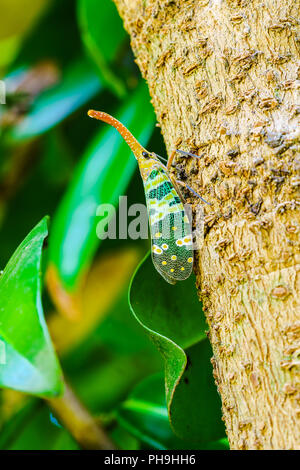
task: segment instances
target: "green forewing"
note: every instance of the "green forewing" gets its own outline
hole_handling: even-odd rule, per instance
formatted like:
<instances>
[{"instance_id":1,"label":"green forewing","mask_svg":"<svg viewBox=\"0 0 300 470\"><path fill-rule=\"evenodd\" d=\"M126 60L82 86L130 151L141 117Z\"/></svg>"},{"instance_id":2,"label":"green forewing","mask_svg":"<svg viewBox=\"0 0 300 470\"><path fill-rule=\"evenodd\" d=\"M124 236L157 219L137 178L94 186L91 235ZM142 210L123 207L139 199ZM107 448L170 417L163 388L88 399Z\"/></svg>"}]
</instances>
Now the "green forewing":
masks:
<instances>
[{"instance_id":1,"label":"green forewing","mask_svg":"<svg viewBox=\"0 0 300 470\"><path fill-rule=\"evenodd\" d=\"M183 280L188 278L192 272L193 262L192 232L190 223L182 202L164 167L154 160L153 169L144 183L146 200L148 212L151 238L152 245L151 250L154 266L167 282L174 284L179 280Z\"/></svg>"}]
</instances>

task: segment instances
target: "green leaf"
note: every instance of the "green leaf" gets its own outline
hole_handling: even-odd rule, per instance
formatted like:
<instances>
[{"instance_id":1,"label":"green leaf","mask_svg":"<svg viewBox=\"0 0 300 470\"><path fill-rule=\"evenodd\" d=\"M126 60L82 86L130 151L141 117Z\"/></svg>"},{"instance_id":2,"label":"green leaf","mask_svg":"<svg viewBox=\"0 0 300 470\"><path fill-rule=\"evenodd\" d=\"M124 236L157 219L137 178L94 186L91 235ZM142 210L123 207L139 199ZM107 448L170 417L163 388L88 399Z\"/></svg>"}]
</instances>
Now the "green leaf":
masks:
<instances>
[{"instance_id":1,"label":"green leaf","mask_svg":"<svg viewBox=\"0 0 300 470\"><path fill-rule=\"evenodd\" d=\"M129 292L129 302L133 313L149 335L165 359L165 375L167 406L171 424L177 435L182 438L199 442L207 442L216 440L225 435L224 425L221 419L221 403L212 376L212 369L209 359L212 353L205 332L205 318L196 293L194 276L183 282L178 282L175 287L165 282L153 267L151 257L147 256L137 270L132 280Z\"/></svg>"},{"instance_id":2,"label":"green leaf","mask_svg":"<svg viewBox=\"0 0 300 470\"><path fill-rule=\"evenodd\" d=\"M3 389L1 392L1 407L0 411L1 415L0 440L0 450L7 449L11 442L13 442L16 437L25 424L36 411L38 399L31 397L27 396L26 399L20 408L15 410L13 406L11 408L12 414L8 420L6 419L2 422L5 415L5 410L2 408L6 405L5 400L3 397Z\"/></svg>"},{"instance_id":3,"label":"green leaf","mask_svg":"<svg viewBox=\"0 0 300 470\"><path fill-rule=\"evenodd\" d=\"M190 347L185 349L185 353L187 360L185 369L174 391L169 407L170 420L178 435L185 437L189 436L190 440L195 440L199 442L212 442L225 436L225 428L222 420L221 403L213 377L213 372L210 360L212 353L211 346L207 338Z\"/></svg>"},{"instance_id":4,"label":"green leaf","mask_svg":"<svg viewBox=\"0 0 300 470\"><path fill-rule=\"evenodd\" d=\"M183 441L177 438L172 430L169 422L164 390L164 383L162 374L157 374L147 378L140 383L129 396L119 409L117 414L118 420L125 428L142 441L154 448L162 450L180 448L183 446Z\"/></svg>"},{"instance_id":5,"label":"green leaf","mask_svg":"<svg viewBox=\"0 0 300 470\"><path fill-rule=\"evenodd\" d=\"M97 354L98 363L95 359L91 365L87 361L81 370L77 370L72 377L72 383L76 391L80 398L90 410L94 413L112 412L122 401L136 383L143 379L146 375L157 371L157 364L153 365L151 362L152 356L147 350L141 354L120 355L107 353L102 347L97 350ZM99 360L100 354L105 355L105 359ZM91 357L90 362L95 358Z\"/></svg>"},{"instance_id":6,"label":"green leaf","mask_svg":"<svg viewBox=\"0 0 300 470\"><path fill-rule=\"evenodd\" d=\"M120 425L116 425L118 426L115 426L110 435L117 448L120 450L140 450L140 441L137 439L130 433Z\"/></svg>"},{"instance_id":7,"label":"green leaf","mask_svg":"<svg viewBox=\"0 0 300 470\"><path fill-rule=\"evenodd\" d=\"M0 386L14 389L33 394L47 396L56 396L61 393L63 387L60 367L56 358L44 318L41 301L41 257L43 244L48 232L47 227L47 218L44 218L29 234L17 249L9 261L0 279L0 346L2 346L2 360L0 364Z\"/></svg>"},{"instance_id":8,"label":"green leaf","mask_svg":"<svg viewBox=\"0 0 300 470\"><path fill-rule=\"evenodd\" d=\"M71 294L78 290L82 279L89 266L100 241L96 233L97 224L99 219L96 215L97 206L109 203L117 207L119 196L123 194L136 168L136 162L129 148L114 128L95 121L90 121L90 125L100 129L83 157L76 170L72 181L54 218L49 243L50 258L49 262L48 283L53 298L57 298L61 288ZM117 114L117 118L133 131L136 137L142 144L146 144L152 133L154 121L154 115L149 100L148 92L143 84L130 98ZM86 115L82 119L89 119Z\"/></svg>"},{"instance_id":9,"label":"green leaf","mask_svg":"<svg viewBox=\"0 0 300 470\"><path fill-rule=\"evenodd\" d=\"M127 93L123 82L114 72L110 64L112 62L126 35L122 22L114 4L111 0L101 0L101 5L98 0L78 0L78 18L81 31L82 39L91 57L99 69L100 76L116 95L122 97Z\"/></svg>"},{"instance_id":10,"label":"green leaf","mask_svg":"<svg viewBox=\"0 0 300 470\"><path fill-rule=\"evenodd\" d=\"M44 403L42 406L36 407L19 428L17 428L4 448L7 450L78 450L79 446L73 439L67 430L56 424L56 420L49 410L49 409Z\"/></svg>"},{"instance_id":11,"label":"green leaf","mask_svg":"<svg viewBox=\"0 0 300 470\"><path fill-rule=\"evenodd\" d=\"M42 93L35 101L30 111L19 124L12 129L8 136L9 141L19 141L35 137L44 133L58 124L76 110L86 103L101 90L102 86L98 77L91 67L88 61L84 59L80 59L68 67L63 74L61 81L54 87Z\"/></svg>"},{"instance_id":12,"label":"green leaf","mask_svg":"<svg viewBox=\"0 0 300 470\"><path fill-rule=\"evenodd\" d=\"M164 380L162 374L155 374L142 381L133 391L119 409L117 413L117 419L126 429L143 442L147 444L152 448L162 450L208 448L222 449L226 448L226 443L218 441L200 446L195 446L195 443L181 440L175 435L171 427L169 422L164 389Z\"/></svg>"}]
</instances>

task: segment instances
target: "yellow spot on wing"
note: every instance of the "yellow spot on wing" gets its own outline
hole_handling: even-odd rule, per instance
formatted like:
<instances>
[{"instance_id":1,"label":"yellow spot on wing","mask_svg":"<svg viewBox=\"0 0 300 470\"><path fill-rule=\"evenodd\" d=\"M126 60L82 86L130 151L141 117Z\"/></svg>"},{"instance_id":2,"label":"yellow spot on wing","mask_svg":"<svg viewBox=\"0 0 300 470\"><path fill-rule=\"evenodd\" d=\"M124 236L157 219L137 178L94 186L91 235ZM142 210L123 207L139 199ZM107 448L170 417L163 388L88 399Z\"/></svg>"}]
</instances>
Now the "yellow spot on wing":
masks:
<instances>
[{"instance_id":1,"label":"yellow spot on wing","mask_svg":"<svg viewBox=\"0 0 300 470\"><path fill-rule=\"evenodd\" d=\"M153 245L152 247L152 251L156 254L162 254L163 250L158 246L157 245Z\"/></svg>"}]
</instances>

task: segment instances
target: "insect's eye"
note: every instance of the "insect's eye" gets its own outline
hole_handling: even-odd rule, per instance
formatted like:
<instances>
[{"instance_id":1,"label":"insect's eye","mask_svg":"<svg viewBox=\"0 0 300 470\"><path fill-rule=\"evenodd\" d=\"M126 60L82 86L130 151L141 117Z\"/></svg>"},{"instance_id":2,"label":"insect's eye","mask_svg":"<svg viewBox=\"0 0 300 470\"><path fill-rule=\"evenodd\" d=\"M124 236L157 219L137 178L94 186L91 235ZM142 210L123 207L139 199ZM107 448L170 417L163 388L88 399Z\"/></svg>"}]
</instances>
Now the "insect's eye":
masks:
<instances>
[{"instance_id":1,"label":"insect's eye","mask_svg":"<svg viewBox=\"0 0 300 470\"><path fill-rule=\"evenodd\" d=\"M145 152L142 152L143 157L146 158L150 158L150 156L147 152L143 151Z\"/></svg>"}]
</instances>

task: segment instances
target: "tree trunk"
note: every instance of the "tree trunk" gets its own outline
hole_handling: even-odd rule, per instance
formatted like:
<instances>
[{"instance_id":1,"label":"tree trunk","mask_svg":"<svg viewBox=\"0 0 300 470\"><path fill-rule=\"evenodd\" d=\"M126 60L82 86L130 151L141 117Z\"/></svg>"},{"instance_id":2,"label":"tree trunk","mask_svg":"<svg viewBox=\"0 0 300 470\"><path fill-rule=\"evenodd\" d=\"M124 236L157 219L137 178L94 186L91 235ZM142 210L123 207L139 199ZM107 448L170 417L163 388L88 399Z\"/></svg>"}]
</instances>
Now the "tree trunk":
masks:
<instances>
[{"instance_id":1,"label":"tree trunk","mask_svg":"<svg viewBox=\"0 0 300 470\"><path fill-rule=\"evenodd\" d=\"M299 34L296 16L299 10L299 0L121 0L114 0L128 30L137 62L148 84L159 123L169 152L176 148L197 153L202 159L178 159L174 173L187 174L187 183L213 204L205 207L205 242L197 254L196 271L198 288L205 307L214 355L212 359L216 381L222 400L223 413L231 449L300 449L300 388L299 367L300 363L299 272L299 199L296 194L299 187L299 126L297 122L300 110L296 97L299 86ZM200 202L193 198L194 208Z\"/></svg>"}]
</instances>

